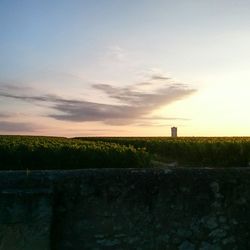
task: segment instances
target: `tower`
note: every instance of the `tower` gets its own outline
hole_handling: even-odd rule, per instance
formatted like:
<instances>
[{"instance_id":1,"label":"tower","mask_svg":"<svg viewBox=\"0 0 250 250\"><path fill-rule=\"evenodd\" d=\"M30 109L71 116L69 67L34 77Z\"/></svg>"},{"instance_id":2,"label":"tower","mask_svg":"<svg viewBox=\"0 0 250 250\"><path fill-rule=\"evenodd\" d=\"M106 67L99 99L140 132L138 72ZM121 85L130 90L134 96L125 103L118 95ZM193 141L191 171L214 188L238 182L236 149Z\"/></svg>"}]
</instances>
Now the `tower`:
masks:
<instances>
[{"instance_id":1,"label":"tower","mask_svg":"<svg viewBox=\"0 0 250 250\"><path fill-rule=\"evenodd\" d=\"M171 137L177 137L177 127L171 127Z\"/></svg>"}]
</instances>

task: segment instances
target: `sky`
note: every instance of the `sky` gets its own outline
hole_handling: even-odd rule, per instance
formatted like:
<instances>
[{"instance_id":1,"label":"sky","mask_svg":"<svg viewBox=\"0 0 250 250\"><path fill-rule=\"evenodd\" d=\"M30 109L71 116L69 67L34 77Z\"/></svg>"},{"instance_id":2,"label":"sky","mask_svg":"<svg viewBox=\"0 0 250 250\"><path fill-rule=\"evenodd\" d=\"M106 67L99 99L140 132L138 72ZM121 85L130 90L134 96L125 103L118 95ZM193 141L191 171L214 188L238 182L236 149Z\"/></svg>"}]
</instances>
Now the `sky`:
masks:
<instances>
[{"instance_id":1,"label":"sky","mask_svg":"<svg viewBox=\"0 0 250 250\"><path fill-rule=\"evenodd\" d=\"M65 136L169 136L171 126L178 126L178 136L250 136L250 116L248 112L250 104L250 1L246 0L153 0L104 0L0 0L0 134L19 134Z\"/></svg>"}]
</instances>

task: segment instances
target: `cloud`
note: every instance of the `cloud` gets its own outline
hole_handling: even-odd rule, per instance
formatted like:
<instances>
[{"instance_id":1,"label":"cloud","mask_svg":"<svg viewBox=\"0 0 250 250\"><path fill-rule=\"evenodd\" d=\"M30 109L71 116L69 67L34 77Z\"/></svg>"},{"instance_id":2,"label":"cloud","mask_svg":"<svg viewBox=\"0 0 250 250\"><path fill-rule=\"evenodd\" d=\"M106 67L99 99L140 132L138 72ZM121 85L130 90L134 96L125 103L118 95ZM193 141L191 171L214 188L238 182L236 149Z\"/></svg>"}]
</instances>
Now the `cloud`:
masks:
<instances>
[{"instance_id":1,"label":"cloud","mask_svg":"<svg viewBox=\"0 0 250 250\"><path fill-rule=\"evenodd\" d=\"M153 116L149 117L144 117L140 119L143 120L171 120L171 121L175 120L178 121L176 120L183 121L187 121L191 120L187 118L174 117L170 117L156 116Z\"/></svg>"},{"instance_id":2,"label":"cloud","mask_svg":"<svg viewBox=\"0 0 250 250\"><path fill-rule=\"evenodd\" d=\"M0 82L0 91L5 91L6 89L9 90L18 92L21 91L19 92L30 91L34 89L32 87L24 86L18 86L14 84L9 84L5 82Z\"/></svg>"},{"instance_id":3,"label":"cloud","mask_svg":"<svg viewBox=\"0 0 250 250\"><path fill-rule=\"evenodd\" d=\"M28 102L35 104L39 104L44 103L53 110L45 115L57 120L76 122L91 122L93 121L111 125L125 125L138 123L138 121L147 120L163 120L186 119L184 118L180 118L148 117L152 112L164 106L185 98L193 94L196 90L189 87L185 84L177 83L170 83L167 78L165 83L160 85L154 86L154 83L149 81L150 88L146 90L140 83L123 87L119 87L108 84L95 84L92 86L95 90L100 91L116 103L117 104L107 104L82 100L66 99L60 96L48 94L38 95L29 94L29 90L25 92L28 94L13 93L13 88L11 88L7 91L0 90L0 96L7 98L11 98Z\"/></svg>"},{"instance_id":4,"label":"cloud","mask_svg":"<svg viewBox=\"0 0 250 250\"><path fill-rule=\"evenodd\" d=\"M150 91L141 90L141 91L136 90L137 85L126 87L114 87L110 85L106 84L97 84L92 86L102 91L110 97L128 105L134 108L148 109L148 111L152 111L157 108L164 105L171 103L195 92L196 90L190 88L185 85L167 84L164 86L157 89L150 89Z\"/></svg>"},{"instance_id":5,"label":"cloud","mask_svg":"<svg viewBox=\"0 0 250 250\"><path fill-rule=\"evenodd\" d=\"M159 68L151 68L141 71L141 73L143 76L148 78L150 82L151 81L155 82L158 81L166 81L164 82L171 80L173 80L172 77L169 76L169 73L166 72Z\"/></svg>"},{"instance_id":6,"label":"cloud","mask_svg":"<svg viewBox=\"0 0 250 250\"><path fill-rule=\"evenodd\" d=\"M8 118L12 116L9 114L4 113L0 113L0 118Z\"/></svg>"},{"instance_id":7,"label":"cloud","mask_svg":"<svg viewBox=\"0 0 250 250\"><path fill-rule=\"evenodd\" d=\"M0 92L0 96L8 98L10 98L26 101L30 102L39 101L43 102L51 100L53 97L49 95L41 96L36 96L26 95L20 94L22 95L16 94L12 94Z\"/></svg>"},{"instance_id":8,"label":"cloud","mask_svg":"<svg viewBox=\"0 0 250 250\"><path fill-rule=\"evenodd\" d=\"M127 123L126 121L131 119L135 119L138 114L134 112L132 107L125 105L117 105L101 104L92 102L80 101L66 100L62 99L54 102L53 109L60 111L61 114L53 114L49 115L49 116L58 120L74 121L78 122L95 121L101 121L107 124L122 124Z\"/></svg>"},{"instance_id":9,"label":"cloud","mask_svg":"<svg viewBox=\"0 0 250 250\"><path fill-rule=\"evenodd\" d=\"M109 58L114 60L120 62L124 61L126 57L126 53L124 49L117 45L113 45L113 46L108 47L107 51L107 55Z\"/></svg>"},{"instance_id":10,"label":"cloud","mask_svg":"<svg viewBox=\"0 0 250 250\"><path fill-rule=\"evenodd\" d=\"M36 130L34 126L28 123L15 122L1 121L0 122L0 131L5 132L34 132Z\"/></svg>"},{"instance_id":11,"label":"cloud","mask_svg":"<svg viewBox=\"0 0 250 250\"><path fill-rule=\"evenodd\" d=\"M143 122L141 123L134 124L137 126L142 127L169 127L172 125L170 124L160 124L152 122Z\"/></svg>"},{"instance_id":12,"label":"cloud","mask_svg":"<svg viewBox=\"0 0 250 250\"><path fill-rule=\"evenodd\" d=\"M148 115L155 110L163 106L184 98L196 91L185 86L187 85L172 85L164 87L149 93L137 91L133 89L137 86L131 87L132 86L124 87L116 87L106 84L95 84L93 87L105 93L109 97L119 102L117 105L105 104L83 101L67 100L58 98L53 100L53 109L60 111L60 114L51 114L50 117L60 120L83 122L86 121L100 121L106 124L113 125L123 125L132 124L141 119L159 119L159 117L145 118L143 117ZM160 119L172 120L172 118L165 118L161 117ZM185 119L183 118L173 118L175 119Z\"/></svg>"},{"instance_id":13,"label":"cloud","mask_svg":"<svg viewBox=\"0 0 250 250\"><path fill-rule=\"evenodd\" d=\"M151 79L154 80L165 80L163 81L167 80L171 80L171 78L163 75L161 74L155 74L151 76Z\"/></svg>"}]
</instances>

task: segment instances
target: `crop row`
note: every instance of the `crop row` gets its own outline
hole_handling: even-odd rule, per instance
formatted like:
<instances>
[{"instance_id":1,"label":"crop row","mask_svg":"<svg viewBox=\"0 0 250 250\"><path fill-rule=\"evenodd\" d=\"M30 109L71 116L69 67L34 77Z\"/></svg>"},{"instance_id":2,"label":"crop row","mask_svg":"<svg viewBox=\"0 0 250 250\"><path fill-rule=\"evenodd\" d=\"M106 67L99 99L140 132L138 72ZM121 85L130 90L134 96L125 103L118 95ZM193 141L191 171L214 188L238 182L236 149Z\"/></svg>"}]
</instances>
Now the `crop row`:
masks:
<instances>
[{"instance_id":1,"label":"crop row","mask_svg":"<svg viewBox=\"0 0 250 250\"><path fill-rule=\"evenodd\" d=\"M32 169L71 169L94 168L110 168L147 167L150 161L148 153L143 149L136 148L132 146L123 145L107 142L87 141L63 138L49 137L21 136L0 136L0 170L6 170L11 169L15 170Z\"/></svg>"},{"instance_id":2,"label":"crop row","mask_svg":"<svg viewBox=\"0 0 250 250\"><path fill-rule=\"evenodd\" d=\"M183 166L228 167L245 167L249 166L250 160L250 137L182 137L178 138L162 137L106 137L100 138L85 138L85 140L94 141L99 141L115 143L128 146L130 145L136 148L145 148L147 152L154 156L154 159L164 162L175 162L179 165Z\"/></svg>"}]
</instances>

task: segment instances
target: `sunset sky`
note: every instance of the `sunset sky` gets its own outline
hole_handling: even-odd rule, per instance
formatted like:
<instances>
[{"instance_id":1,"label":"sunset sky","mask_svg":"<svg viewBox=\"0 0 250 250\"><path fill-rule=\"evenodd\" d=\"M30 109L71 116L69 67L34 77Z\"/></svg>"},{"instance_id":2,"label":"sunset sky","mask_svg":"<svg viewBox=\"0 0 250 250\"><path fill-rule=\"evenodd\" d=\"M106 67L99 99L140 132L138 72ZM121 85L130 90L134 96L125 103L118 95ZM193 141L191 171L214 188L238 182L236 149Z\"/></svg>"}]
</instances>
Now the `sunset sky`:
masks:
<instances>
[{"instance_id":1,"label":"sunset sky","mask_svg":"<svg viewBox=\"0 0 250 250\"><path fill-rule=\"evenodd\" d=\"M21 134L67 136L169 136L171 126L178 126L178 136L250 136L250 1L246 0L132 0L0 0L0 134Z\"/></svg>"}]
</instances>

